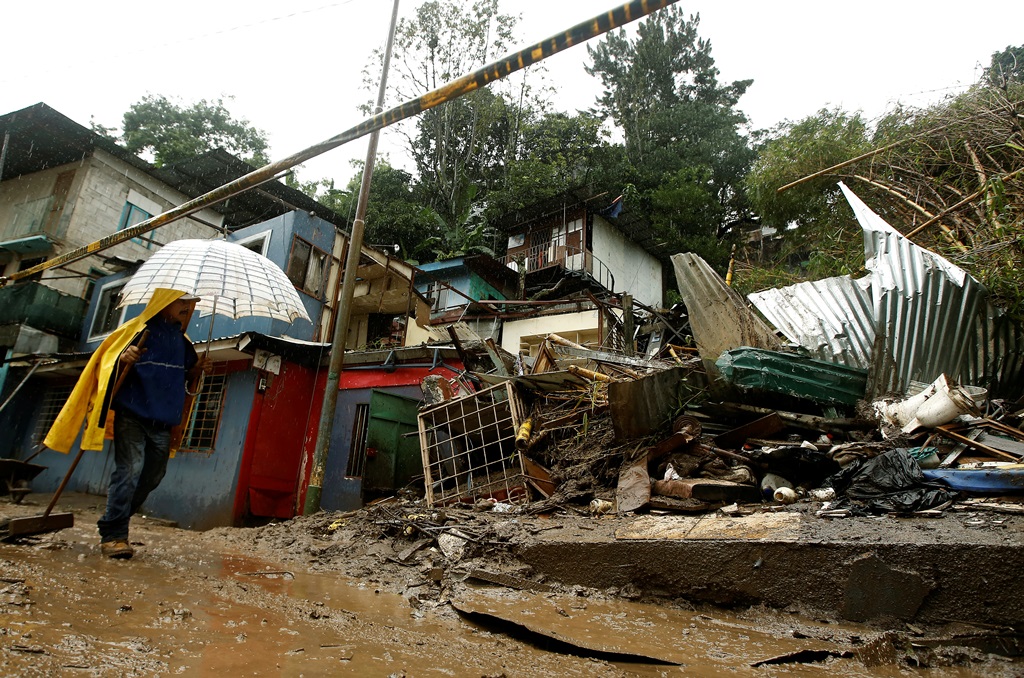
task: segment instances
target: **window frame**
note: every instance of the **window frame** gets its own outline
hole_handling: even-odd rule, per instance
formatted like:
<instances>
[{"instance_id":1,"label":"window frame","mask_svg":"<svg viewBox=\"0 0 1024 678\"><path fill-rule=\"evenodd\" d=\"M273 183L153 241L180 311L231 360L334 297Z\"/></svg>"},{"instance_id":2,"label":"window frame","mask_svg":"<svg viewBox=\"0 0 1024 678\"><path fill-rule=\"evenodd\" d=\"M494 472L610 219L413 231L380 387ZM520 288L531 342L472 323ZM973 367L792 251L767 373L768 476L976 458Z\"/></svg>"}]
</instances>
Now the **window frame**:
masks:
<instances>
[{"instance_id":1,"label":"window frame","mask_svg":"<svg viewBox=\"0 0 1024 678\"><path fill-rule=\"evenodd\" d=\"M262 256L266 257L271 238L272 232L268 230L260 233L256 234L234 241L234 243L251 250ZM259 250L252 246L259 242Z\"/></svg>"},{"instance_id":2,"label":"window frame","mask_svg":"<svg viewBox=\"0 0 1024 678\"><path fill-rule=\"evenodd\" d=\"M327 263L330 258L329 254L312 243L297 235L293 237L285 273L299 291L318 299L322 296L327 276ZM319 261L318 282L317 286L309 286L311 267ZM297 251L301 248L306 249L305 260L297 259ZM301 265L301 273L298 269L296 261Z\"/></svg>"},{"instance_id":3,"label":"window frame","mask_svg":"<svg viewBox=\"0 0 1024 678\"><path fill-rule=\"evenodd\" d=\"M202 389L195 399L182 439L178 452L212 455L215 451L220 428L223 418L227 387L227 373L215 373L204 376ZM216 402L214 409L214 414L211 433L203 435L203 440L209 439L208 445L194 445L197 421L200 417L201 408L213 398ZM219 392L213 393L215 386ZM203 421L201 425L205 426L207 422Z\"/></svg>"},{"instance_id":4,"label":"window frame","mask_svg":"<svg viewBox=\"0 0 1024 678\"><path fill-rule=\"evenodd\" d=\"M92 317L89 328L87 341L90 342L101 340L107 336L122 324L127 309L121 307L119 313L117 313L114 323L109 329L101 329L98 333L96 323L100 315L103 297L115 289L119 290L123 289L127 282L127 279L120 279L114 281L108 282L101 286L98 295L94 294L97 301L95 312ZM119 298L112 308L116 310L120 302ZM107 316L110 312L109 310L103 315Z\"/></svg>"},{"instance_id":5,"label":"window frame","mask_svg":"<svg viewBox=\"0 0 1024 678\"><path fill-rule=\"evenodd\" d=\"M136 225L154 216L145 209L133 203L127 199L118 223L117 232L119 232ZM132 238L132 242L152 250L153 244L151 239ZM137 213L145 216L141 219L133 220L132 215Z\"/></svg>"}]
</instances>

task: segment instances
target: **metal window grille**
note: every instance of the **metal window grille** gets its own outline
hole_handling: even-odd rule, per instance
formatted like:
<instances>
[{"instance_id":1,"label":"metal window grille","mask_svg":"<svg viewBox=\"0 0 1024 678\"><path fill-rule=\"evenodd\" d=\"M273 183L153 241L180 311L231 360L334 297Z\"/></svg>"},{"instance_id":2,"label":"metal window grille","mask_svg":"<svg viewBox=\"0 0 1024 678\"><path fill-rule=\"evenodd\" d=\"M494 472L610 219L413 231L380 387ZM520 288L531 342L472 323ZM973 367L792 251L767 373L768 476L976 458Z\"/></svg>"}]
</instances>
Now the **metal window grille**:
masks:
<instances>
[{"instance_id":1,"label":"metal window grille","mask_svg":"<svg viewBox=\"0 0 1024 678\"><path fill-rule=\"evenodd\" d=\"M73 388L73 384L51 387L44 395L32 437L33 444L40 444L45 437L71 393Z\"/></svg>"},{"instance_id":2,"label":"metal window grille","mask_svg":"<svg viewBox=\"0 0 1024 678\"><path fill-rule=\"evenodd\" d=\"M515 447L515 436L525 416L512 384L505 383L424 409L418 418L427 502L429 506L445 505L461 501L473 502L485 498L520 503L528 499L522 459Z\"/></svg>"},{"instance_id":3,"label":"metal window grille","mask_svg":"<svg viewBox=\"0 0 1024 678\"><path fill-rule=\"evenodd\" d=\"M203 386L195 402L191 418L181 446L181 451L194 452L205 452L212 453L215 448L216 437L219 426L225 390L226 374L206 375L203 381Z\"/></svg>"},{"instance_id":4,"label":"metal window grille","mask_svg":"<svg viewBox=\"0 0 1024 678\"><path fill-rule=\"evenodd\" d=\"M365 455L369 420L369 404L357 404L352 430L352 437L346 471L346 477L361 478L364 470L366 454Z\"/></svg>"}]
</instances>

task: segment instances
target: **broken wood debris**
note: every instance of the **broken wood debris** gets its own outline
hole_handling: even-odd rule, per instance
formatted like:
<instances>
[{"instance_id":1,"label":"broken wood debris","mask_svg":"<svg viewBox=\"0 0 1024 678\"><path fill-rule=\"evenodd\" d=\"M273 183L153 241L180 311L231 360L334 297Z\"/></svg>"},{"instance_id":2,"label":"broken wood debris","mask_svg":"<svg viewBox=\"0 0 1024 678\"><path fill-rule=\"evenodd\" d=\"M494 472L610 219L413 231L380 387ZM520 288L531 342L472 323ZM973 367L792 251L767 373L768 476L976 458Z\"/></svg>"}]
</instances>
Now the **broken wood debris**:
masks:
<instances>
[{"instance_id":1,"label":"broken wood debris","mask_svg":"<svg viewBox=\"0 0 1024 678\"><path fill-rule=\"evenodd\" d=\"M492 341L471 342L459 335L468 361L491 369L471 372L479 391L423 407L420 414L425 490L429 507L488 501L499 509L533 513L567 510L583 513L595 501L622 513L650 511L707 512L735 503L737 516L745 512L743 504L767 503L784 512L792 502L819 502L822 517L860 515L869 508L848 505L846 481L831 478L843 468L849 476L879 457L907 459L913 473L900 481L906 486L886 488L907 500L872 510L924 518L944 509L950 500L950 491L927 493L921 468L954 469L959 483L977 462L1021 465L1024 452L1020 405L993 401L986 409L1000 417L966 416L931 424L926 421L894 435L870 404L846 396L864 388L842 381L843 399L827 398L825 378L843 374L817 362L783 359L779 342L765 339L764 325L734 304L728 317L741 326L727 331L709 327L709 317L701 316L701 334L716 338L706 346L684 346L689 334L676 331L672 342L664 341L669 325L664 312L640 327L661 337L636 351L587 346L553 333L517 357L503 351ZM706 373L713 351L739 351L741 337L754 338L772 354L770 383L809 380L814 385L765 394L725 388L726 373ZM783 488L763 486L768 474L784 479ZM1018 471L1005 465L997 473L1016 482ZM969 393L943 374L953 392ZM907 492L917 492L919 501L909 501Z\"/></svg>"}]
</instances>

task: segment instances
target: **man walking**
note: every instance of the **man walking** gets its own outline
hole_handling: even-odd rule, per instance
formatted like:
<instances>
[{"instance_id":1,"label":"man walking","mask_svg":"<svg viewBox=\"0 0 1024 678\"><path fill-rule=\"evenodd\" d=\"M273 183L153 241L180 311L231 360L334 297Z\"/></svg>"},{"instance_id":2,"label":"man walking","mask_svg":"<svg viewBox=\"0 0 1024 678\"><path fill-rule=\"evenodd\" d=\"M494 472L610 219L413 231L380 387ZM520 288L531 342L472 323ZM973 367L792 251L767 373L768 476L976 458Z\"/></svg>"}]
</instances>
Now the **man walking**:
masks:
<instances>
[{"instance_id":1,"label":"man walking","mask_svg":"<svg viewBox=\"0 0 1024 678\"><path fill-rule=\"evenodd\" d=\"M141 315L125 323L108 336L93 355L44 442L50 449L69 452L84 418L86 424L81 443L82 449L100 450L113 417L113 441L115 465L109 482L105 514L98 522L103 555L114 558L131 558L134 552L128 541L129 521L164 477L169 455L180 443L183 426L187 423L186 390L188 382L210 368L209 360L200 360L185 333L198 298L176 290L158 289Z\"/></svg>"}]
</instances>

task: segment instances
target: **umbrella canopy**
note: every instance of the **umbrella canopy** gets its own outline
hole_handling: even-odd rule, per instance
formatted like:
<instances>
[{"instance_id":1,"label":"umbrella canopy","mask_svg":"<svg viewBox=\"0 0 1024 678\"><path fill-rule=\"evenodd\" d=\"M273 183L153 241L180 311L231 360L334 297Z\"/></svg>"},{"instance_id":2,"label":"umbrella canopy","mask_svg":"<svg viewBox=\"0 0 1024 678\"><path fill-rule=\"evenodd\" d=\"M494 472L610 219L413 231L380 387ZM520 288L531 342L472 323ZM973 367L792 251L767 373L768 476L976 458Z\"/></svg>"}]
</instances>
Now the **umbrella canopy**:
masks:
<instances>
[{"instance_id":1,"label":"umbrella canopy","mask_svg":"<svg viewBox=\"0 0 1024 678\"><path fill-rule=\"evenodd\" d=\"M202 297L196 308L203 314L216 313L236 319L253 316L266 317L291 322L298 318L310 319L294 286L282 270L270 260L242 246L221 240L184 239L167 243L142 265L122 290L121 306L147 303L156 288L168 288L178 290Z\"/></svg>"}]
</instances>

